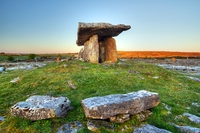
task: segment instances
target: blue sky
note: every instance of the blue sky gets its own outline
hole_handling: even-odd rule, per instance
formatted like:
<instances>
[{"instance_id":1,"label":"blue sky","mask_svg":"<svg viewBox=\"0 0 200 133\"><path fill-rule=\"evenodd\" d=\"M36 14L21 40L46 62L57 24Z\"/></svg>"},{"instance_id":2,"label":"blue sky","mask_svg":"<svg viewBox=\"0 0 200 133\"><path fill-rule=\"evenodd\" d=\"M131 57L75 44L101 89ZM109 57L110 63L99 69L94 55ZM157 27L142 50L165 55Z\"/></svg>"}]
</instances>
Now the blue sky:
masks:
<instances>
[{"instance_id":1,"label":"blue sky","mask_svg":"<svg viewBox=\"0 0 200 133\"><path fill-rule=\"evenodd\" d=\"M12 53L10 52L19 53L60 53L77 52L82 48L76 45L78 22L105 22L113 24L122 24L131 25L131 29L127 31L122 32L119 36L115 37L118 50L129 51L187 51L200 52L200 0L122 0L53 0L0 0L0 52Z\"/></svg>"}]
</instances>

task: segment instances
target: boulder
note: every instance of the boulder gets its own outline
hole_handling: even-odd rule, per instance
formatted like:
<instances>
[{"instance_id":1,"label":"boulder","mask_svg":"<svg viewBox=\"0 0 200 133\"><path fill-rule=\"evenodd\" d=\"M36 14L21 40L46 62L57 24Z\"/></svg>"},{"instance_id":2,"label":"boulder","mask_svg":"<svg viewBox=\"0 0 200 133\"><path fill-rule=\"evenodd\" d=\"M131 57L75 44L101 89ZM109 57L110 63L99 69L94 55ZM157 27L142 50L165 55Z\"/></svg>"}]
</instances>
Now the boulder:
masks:
<instances>
[{"instance_id":1,"label":"boulder","mask_svg":"<svg viewBox=\"0 0 200 133\"><path fill-rule=\"evenodd\" d=\"M36 95L30 97L25 101L16 103L16 104L11 107L11 113L12 115L16 115L20 117L29 119L33 121L38 120L51 118L58 117L64 117L67 113L70 107L70 100L66 97L61 97L43 96Z\"/></svg>"},{"instance_id":2,"label":"boulder","mask_svg":"<svg viewBox=\"0 0 200 133\"><path fill-rule=\"evenodd\" d=\"M117 25L113 25L108 23L85 23L79 22L78 31L77 36L78 34L78 40L77 38L76 44L79 46L83 46L86 41L89 40L90 37L96 34L97 36L98 34L98 41L101 41L105 39L105 38L109 38L112 37L117 36L122 32L127 30L131 28L131 26L129 25L125 25L121 24Z\"/></svg>"},{"instance_id":3,"label":"boulder","mask_svg":"<svg viewBox=\"0 0 200 133\"><path fill-rule=\"evenodd\" d=\"M114 116L122 114L126 114L133 115L141 112L154 107L158 105L160 101L157 93L141 90L142 91L127 93L129 94L118 94L110 95L99 97L94 97L85 99L81 101L84 111L86 118L97 119L107 119Z\"/></svg>"}]
</instances>

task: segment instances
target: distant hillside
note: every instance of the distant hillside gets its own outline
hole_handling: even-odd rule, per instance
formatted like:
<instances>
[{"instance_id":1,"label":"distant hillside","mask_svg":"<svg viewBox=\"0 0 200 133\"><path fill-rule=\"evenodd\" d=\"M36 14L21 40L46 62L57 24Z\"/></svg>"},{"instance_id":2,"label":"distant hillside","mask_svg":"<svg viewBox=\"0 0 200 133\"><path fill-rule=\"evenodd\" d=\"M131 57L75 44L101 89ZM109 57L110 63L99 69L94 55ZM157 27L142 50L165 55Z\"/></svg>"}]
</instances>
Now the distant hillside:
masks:
<instances>
[{"instance_id":1,"label":"distant hillside","mask_svg":"<svg viewBox=\"0 0 200 133\"><path fill-rule=\"evenodd\" d=\"M164 58L177 57L184 58L182 57L187 58L187 57L194 58L200 58L200 52L176 52L160 51L118 51L118 58Z\"/></svg>"}]
</instances>

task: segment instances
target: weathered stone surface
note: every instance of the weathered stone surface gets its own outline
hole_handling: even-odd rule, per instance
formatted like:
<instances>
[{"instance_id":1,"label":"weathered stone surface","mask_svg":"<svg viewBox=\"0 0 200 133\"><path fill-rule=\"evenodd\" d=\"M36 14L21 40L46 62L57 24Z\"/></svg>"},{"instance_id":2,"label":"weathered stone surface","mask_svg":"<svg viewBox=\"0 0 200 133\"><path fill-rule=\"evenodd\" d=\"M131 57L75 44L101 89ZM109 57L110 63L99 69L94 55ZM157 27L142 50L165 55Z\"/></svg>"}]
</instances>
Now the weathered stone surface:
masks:
<instances>
[{"instance_id":1,"label":"weathered stone surface","mask_svg":"<svg viewBox=\"0 0 200 133\"><path fill-rule=\"evenodd\" d=\"M117 36L122 32L127 30L131 28L129 25L125 25L121 24L117 25L112 25L108 23L85 23L79 22L78 33L78 38L76 42L77 45L80 46L84 45L84 43L88 40L89 40L90 37L96 34L97 36L98 34L98 40L99 42L106 38L108 38L112 37Z\"/></svg>"},{"instance_id":2,"label":"weathered stone surface","mask_svg":"<svg viewBox=\"0 0 200 133\"><path fill-rule=\"evenodd\" d=\"M162 129L156 127L152 125L146 124L144 125L141 126L143 127L134 127L134 133L172 133L172 132Z\"/></svg>"},{"instance_id":3,"label":"weathered stone surface","mask_svg":"<svg viewBox=\"0 0 200 133\"><path fill-rule=\"evenodd\" d=\"M83 58L84 48L85 47L82 47L79 52L78 55L78 59L82 59Z\"/></svg>"},{"instance_id":4,"label":"weathered stone surface","mask_svg":"<svg viewBox=\"0 0 200 133\"><path fill-rule=\"evenodd\" d=\"M0 73L4 71L5 71L5 67L0 67Z\"/></svg>"},{"instance_id":5,"label":"weathered stone surface","mask_svg":"<svg viewBox=\"0 0 200 133\"><path fill-rule=\"evenodd\" d=\"M143 111L139 113L134 115L133 117L139 122L145 121L149 118L152 113L152 112L148 110L144 110L146 111Z\"/></svg>"},{"instance_id":6,"label":"weathered stone surface","mask_svg":"<svg viewBox=\"0 0 200 133\"><path fill-rule=\"evenodd\" d=\"M57 133L77 133L81 128L82 130L83 126L80 122L76 121L74 122L68 123L61 126L58 131Z\"/></svg>"},{"instance_id":7,"label":"weathered stone surface","mask_svg":"<svg viewBox=\"0 0 200 133\"><path fill-rule=\"evenodd\" d=\"M81 57L84 61L88 61L92 63L99 63L99 46L98 39L98 35L92 35L94 36L90 37L90 39L84 43L84 49L82 53L82 55L80 52L80 56L81 55L83 56Z\"/></svg>"},{"instance_id":8,"label":"weathered stone surface","mask_svg":"<svg viewBox=\"0 0 200 133\"><path fill-rule=\"evenodd\" d=\"M105 54L106 50L105 49L105 42L104 44L101 40L101 42L99 42L99 63L102 63L106 61Z\"/></svg>"},{"instance_id":9,"label":"weathered stone surface","mask_svg":"<svg viewBox=\"0 0 200 133\"><path fill-rule=\"evenodd\" d=\"M88 129L94 132L98 132L99 129L103 127L108 130L109 130L113 131L114 129L114 125L111 123L106 121L100 120L88 120L87 125Z\"/></svg>"},{"instance_id":10,"label":"weathered stone surface","mask_svg":"<svg viewBox=\"0 0 200 133\"><path fill-rule=\"evenodd\" d=\"M130 115L128 114L118 114L120 115L112 116L110 118L110 122L119 123L124 123L126 121L130 120Z\"/></svg>"},{"instance_id":11,"label":"weathered stone surface","mask_svg":"<svg viewBox=\"0 0 200 133\"><path fill-rule=\"evenodd\" d=\"M116 43L114 38L106 38L106 39L102 41L102 45L103 45L105 50L104 55L105 53L104 57L105 55L104 60L106 61L117 62L118 58L117 60L117 52Z\"/></svg>"},{"instance_id":12,"label":"weathered stone surface","mask_svg":"<svg viewBox=\"0 0 200 133\"><path fill-rule=\"evenodd\" d=\"M70 102L68 98L64 97L60 97L44 96L30 96L26 101L17 103L11 107L11 114L13 115L17 115L20 117L29 119L35 121L35 120L46 119L56 117L64 117L69 109L70 107Z\"/></svg>"},{"instance_id":13,"label":"weathered stone surface","mask_svg":"<svg viewBox=\"0 0 200 133\"><path fill-rule=\"evenodd\" d=\"M189 126L181 126L171 123L173 125L179 130L183 133L200 133L200 128L197 128Z\"/></svg>"},{"instance_id":14,"label":"weathered stone surface","mask_svg":"<svg viewBox=\"0 0 200 133\"><path fill-rule=\"evenodd\" d=\"M1 116L0 117L0 121L4 121L5 119L5 117Z\"/></svg>"},{"instance_id":15,"label":"weathered stone surface","mask_svg":"<svg viewBox=\"0 0 200 133\"><path fill-rule=\"evenodd\" d=\"M128 114L133 115L153 107L157 106L159 103L160 102L158 94L153 92L150 92L143 90L126 94L119 94L109 95L101 97L94 97L85 99L81 101L84 111L86 118L99 119L105 119L121 114Z\"/></svg>"},{"instance_id":16,"label":"weathered stone surface","mask_svg":"<svg viewBox=\"0 0 200 133\"><path fill-rule=\"evenodd\" d=\"M189 120L195 123L200 124L200 117L196 116L192 114L186 113L184 113L183 116L187 116Z\"/></svg>"}]
</instances>

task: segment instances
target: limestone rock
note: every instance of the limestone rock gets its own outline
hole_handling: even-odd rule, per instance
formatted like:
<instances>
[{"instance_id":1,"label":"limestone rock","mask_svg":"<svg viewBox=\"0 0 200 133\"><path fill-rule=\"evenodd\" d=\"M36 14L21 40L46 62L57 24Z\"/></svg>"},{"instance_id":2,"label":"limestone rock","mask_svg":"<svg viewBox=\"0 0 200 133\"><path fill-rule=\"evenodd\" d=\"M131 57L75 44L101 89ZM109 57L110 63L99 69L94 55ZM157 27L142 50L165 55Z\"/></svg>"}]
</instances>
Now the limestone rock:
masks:
<instances>
[{"instance_id":1,"label":"limestone rock","mask_svg":"<svg viewBox=\"0 0 200 133\"><path fill-rule=\"evenodd\" d=\"M61 126L58 131L57 133L77 133L81 128L82 130L83 126L80 122L76 121L74 122L68 123Z\"/></svg>"},{"instance_id":2,"label":"limestone rock","mask_svg":"<svg viewBox=\"0 0 200 133\"><path fill-rule=\"evenodd\" d=\"M186 113L184 113L183 116L187 116L189 120L197 124L200 124L200 117L196 116L192 114Z\"/></svg>"},{"instance_id":3,"label":"limestone rock","mask_svg":"<svg viewBox=\"0 0 200 133\"><path fill-rule=\"evenodd\" d=\"M172 132L162 129L158 128L152 125L146 124L144 125L141 126L143 127L134 127L134 133L170 133Z\"/></svg>"},{"instance_id":4,"label":"limestone rock","mask_svg":"<svg viewBox=\"0 0 200 133\"><path fill-rule=\"evenodd\" d=\"M84 48L85 47L82 47L79 52L78 55L78 59L82 59L83 58Z\"/></svg>"},{"instance_id":5,"label":"limestone rock","mask_svg":"<svg viewBox=\"0 0 200 133\"><path fill-rule=\"evenodd\" d=\"M4 121L5 119L5 117L1 116L0 117L0 121Z\"/></svg>"},{"instance_id":6,"label":"limestone rock","mask_svg":"<svg viewBox=\"0 0 200 133\"><path fill-rule=\"evenodd\" d=\"M16 104L11 107L11 113L12 115L16 115L20 117L29 119L34 121L37 120L52 118L57 117L64 117L67 113L70 107L70 101L68 98L64 97L59 97L45 96L41 96L35 95L37 96L33 96L29 97L26 101L16 103Z\"/></svg>"},{"instance_id":7,"label":"limestone rock","mask_svg":"<svg viewBox=\"0 0 200 133\"><path fill-rule=\"evenodd\" d=\"M76 89L78 88L73 84L71 80L68 80L67 82L69 87L75 90Z\"/></svg>"},{"instance_id":8,"label":"limestone rock","mask_svg":"<svg viewBox=\"0 0 200 133\"><path fill-rule=\"evenodd\" d=\"M104 58L105 61L117 62L118 58L117 60L117 52L116 43L114 38L106 38L102 43L105 48L105 54L104 52L105 56L104 54L105 58L104 56L105 60Z\"/></svg>"},{"instance_id":9,"label":"limestone rock","mask_svg":"<svg viewBox=\"0 0 200 133\"><path fill-rule=\"evenodd\" d=\"M0 73L4 71L5 71L6 68L4 67L0 67Z\"/></svg>"},{"instance_id":10,"label":"limestone rock","mask_svg":"<svg viewBox=\"0 0 200 133\"><path fill-rule=\"evenodd\" d=\"M88 61L92 63L99 63L99 46L98 39L98 35L92 35L94 36L90 37L90 39L84 43L84 48L83 55L82 59L83 57L83 60Z\"/></svg>"},{"instance_id":11,"label":"limestone rock","mask_svg":"<svg viewBox=\"0 0 200 133\"><path fill-rule=\"evenodd\" d=\"M183 133L200 133L200 128L197 128L189 126L179 126L175 124L171 123L173 125Z\"/></svg>"},{"instance_id":12,"label":"limestone rock","mask_svg":"<svg viewBox=\"0 0 200 133\"><path fill-rule=\"evenodd\" d=\"M84 43L88 40L89 40L90 37L96 34L97 36L98 34L98 40L99 42L106 38L108 38L112 37L117 36L122 32L127 30L131 28L129 25L125 25L121 24L117 25L113 25L108 23L85 23L79 22L78 33L78 38L76 42L77 45L80 46L84 45Z\"/></svg>"},{"instance_id":13,"label":"limestone rock","mask_svg":"<svg viewBox=\"0 0 200 133\"><path fill-rule=\"evenodd\" d=\"M101 97L94 97L85 99L81 101L84 111L86 118L99 119L105 119L121 114L128 114L133 115L143 111L154 107L158 105L160 101L157 93L145 91L146 90L141 90L141 91L129 93L127 94L119 94L109 95Z\"/></svg>"},{"instance_id":14,"label":"limestone rock","mask_svg":"<svg viewBox=\"0 0 200 133\"><path fill-rule=\"evenodd\" d=\"M114 125L113 124L106 121L100 120L88 120L87 125L88 129L94 132L98 132L98 130L102 127L106 128L105 129L113 131L114 129Z\"/></svg>"},{"instance_id":15,"label":"limestone rock","mask_svg":"<svg viewBox=\"0 0 200 133\"><path fill-rule=\"evenodd\" d=\"M134 118L139 122L145 121L149 118L152 113L152 112L148 110L144 110L146 111L143 111L139 113L134 115Z\"/></svg>"},{"instance_id":16,"label":"limestone rock","mask_svg":"<svg viewBox=\"0 0 200 133\"><path fill-rule=\"evenodd\" d=\"M124 122L129 120L130 119L130 115L128 114L118 114L120 115L112 116L110 118L110 122L119 123L124 123Z\"/></svg>"}]
</instances>

